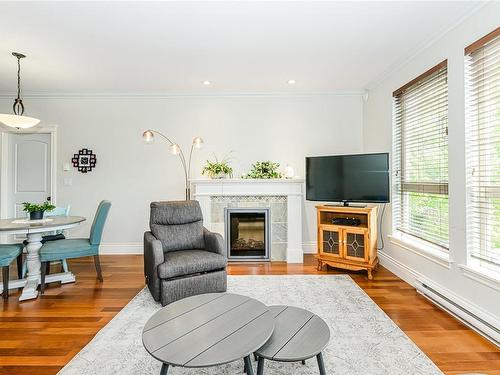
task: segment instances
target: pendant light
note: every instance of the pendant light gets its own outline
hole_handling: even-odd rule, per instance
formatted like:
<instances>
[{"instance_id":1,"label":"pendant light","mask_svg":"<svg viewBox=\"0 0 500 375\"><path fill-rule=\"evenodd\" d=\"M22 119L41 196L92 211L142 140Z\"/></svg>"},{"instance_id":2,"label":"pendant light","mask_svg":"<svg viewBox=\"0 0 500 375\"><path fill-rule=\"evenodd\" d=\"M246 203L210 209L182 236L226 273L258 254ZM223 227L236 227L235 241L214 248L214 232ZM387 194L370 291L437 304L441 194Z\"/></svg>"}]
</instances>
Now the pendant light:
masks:
<instances>
[{"instance_id":1,"label":"pendant light","mask_svg":"<svg viewBox=\"0 0 500 375\"><path fill-rule=\"evenodd\" d=\"M10 127L19 129L30 128L38 124L40 120L32 117L24 116L24 105L20 96L21 88L20 81L20 59L27 57L21 53L13 52L12 51L12 55L17 58L18 71L17 72L17 98L15 98L13 106L13 110L14 114L0 114L0 123Z\"/></svg>"}]
</instances>

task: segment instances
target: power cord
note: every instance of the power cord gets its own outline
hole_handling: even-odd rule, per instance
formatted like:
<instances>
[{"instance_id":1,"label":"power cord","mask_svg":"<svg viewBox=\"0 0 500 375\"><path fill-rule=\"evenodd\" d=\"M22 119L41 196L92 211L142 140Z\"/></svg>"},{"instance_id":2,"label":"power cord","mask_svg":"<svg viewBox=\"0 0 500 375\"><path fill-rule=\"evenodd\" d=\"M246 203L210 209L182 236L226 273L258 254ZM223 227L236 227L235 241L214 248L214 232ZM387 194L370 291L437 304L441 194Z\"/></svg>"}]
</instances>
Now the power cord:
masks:
<instances>
[{"instance_id":1,"label":"power cord","mask_svg":"<svg viewBox=\"0 0 500 375\"><path fill-rule=\"evenodd\" d=\"M383 228L383 219L387 203L384 203L383 208L381 212L379 223L379 231L380 235L381 243L382 246L379 249L377 246L377 250L381 250L383 249L385 245L384 246Z\"/></svg>"}]
</instances>

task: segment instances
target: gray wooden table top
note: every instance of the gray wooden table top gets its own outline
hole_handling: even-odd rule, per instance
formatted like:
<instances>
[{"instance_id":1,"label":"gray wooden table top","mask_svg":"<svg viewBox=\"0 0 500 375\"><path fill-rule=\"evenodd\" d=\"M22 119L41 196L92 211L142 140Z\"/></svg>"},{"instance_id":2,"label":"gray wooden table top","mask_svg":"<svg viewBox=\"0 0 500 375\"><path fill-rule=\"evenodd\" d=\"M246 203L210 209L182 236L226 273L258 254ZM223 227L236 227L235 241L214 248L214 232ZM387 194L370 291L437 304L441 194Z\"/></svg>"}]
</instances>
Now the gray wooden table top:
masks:
<instances>
[{"instance_id":1,"label":"gray wooden table top","mask_svg":"<svg viewBox=\"0 0 500 375\"><path fill-rule=\"evenodd\" d=\"M272 337L255 353L260 357L267 359L286 362L292 362L304 360L312 357L323 351L330 339L330 331L328 325L321 318L309 311L300 308L287 306L270 306L269 308L275 320L275 327Z\"/></svg>"},{"instance_id":2,"label":"gray wooden table top","mask_svg":"<svg viewBox=\"0 0 500 375\"><path fill-rule=\"evenodd\" d=\"M208 367L231 362L245 357L251 354L265 343L272 334L274 327L273 315L267 306L257 300L241 295L225 293L211 293L191 297L180 300L165 307L156 313L149 319L144 328L142 337L145 348L154 357L164 363L176 366L189 367Z\"/></svg>"},{"instance_id":3,"label":"gray wooden table top","mask_svg":"<svg viewBox=\"0 0 500 375\"><path fill-rule=\"evenodd\" d=\"M41 221L37 220L31 221L26 218L20 218L0 219L0 232L19 231L37 232L50 231L54 229L58 229L59 227L74 226L86 220L86 217L76 216L50 216Z\"/></svg>"}]
</instances>

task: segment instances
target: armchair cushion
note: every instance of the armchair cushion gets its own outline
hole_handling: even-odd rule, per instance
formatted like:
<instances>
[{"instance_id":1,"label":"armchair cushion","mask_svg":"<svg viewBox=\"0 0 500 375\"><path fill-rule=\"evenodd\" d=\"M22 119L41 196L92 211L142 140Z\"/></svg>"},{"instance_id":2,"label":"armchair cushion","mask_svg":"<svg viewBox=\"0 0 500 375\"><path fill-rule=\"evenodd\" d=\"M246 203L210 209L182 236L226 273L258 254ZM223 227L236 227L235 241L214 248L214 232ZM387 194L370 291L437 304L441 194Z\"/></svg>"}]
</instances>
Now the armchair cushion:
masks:
<instances>
[{"instance_id":1,"label":"armchair cushion","mask_svg":"<svg viewBox=\"0 0 500 375\"><path fill-rule=\"evenodd\" d=\"M167 279L182 276L192 275L193 274L225 269L227 262L226 258L222 255L216 253L203 250L183 250L179 251L164 252L165 262L158 266L158 276L162 279Z\"/></svg>"},{"instance_id":2,"label":"armchair cushion","mask_svg":"<svg viewBox=\"0 0 500 375\"><path fill-rule=\"evenodd\" d=\"M193 200L188 201L175 201L153 202L151 204L151 215L150 219L152 224L167 225L179 225L186 224L203 220L201 209L198 202Z\"/></svg>"},{"instance_id":3,"label":"armchair cushion","mask_svg":"<svg viewBox=\"0 0 500 375\"><path fill-rule=\"evenodd\" d=\"M202 249L205 247L203 229L203 219L200 207L198 201L176 201L172 202L151 202L150 229L155 238L161 241L164 252L171 251L193 249Z\"/></svg>"}]
</instances>

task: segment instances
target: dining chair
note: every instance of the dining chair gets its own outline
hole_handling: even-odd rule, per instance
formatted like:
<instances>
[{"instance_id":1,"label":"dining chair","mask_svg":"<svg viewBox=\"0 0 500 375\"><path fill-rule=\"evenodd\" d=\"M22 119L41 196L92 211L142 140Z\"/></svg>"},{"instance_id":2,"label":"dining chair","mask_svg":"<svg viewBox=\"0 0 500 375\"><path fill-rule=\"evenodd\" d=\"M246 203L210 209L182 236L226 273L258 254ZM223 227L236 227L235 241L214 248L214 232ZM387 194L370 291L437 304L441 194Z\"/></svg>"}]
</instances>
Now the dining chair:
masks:
<instances>
[{"instance_id":1,"label":"dining chair","mask_svg":"<svg viewBox=\"0 0 500 375\"><path fill-rule=\"evenodd\" d=\"M17 258L17 263L18 277L22 279L22 256L23 244L19 243L20 244L0 244L0 266L2 269L3 291L2 293L3 299L7 299L9 294L9 267L13 260Z\"/></svg>"},{"instance_id":2,"label":"dining chair","mask_svg":"<svg viewBox=\"0 0 500 375\"><path fill-rule=\"evenodd\" d=\"M101 241L104 227L111 204L112 203L103 199L98 206L90 231L90 237L85 239L65 239L54 241L50 241L43 244L40 250L41 270L41 285L40 290L43 295L45 288L45 279L46 275L50 269L50 262L54 261L93 256L97 275L99 281L103 281L99 257L99 248Z\"/></svg>"}]
</instances>

